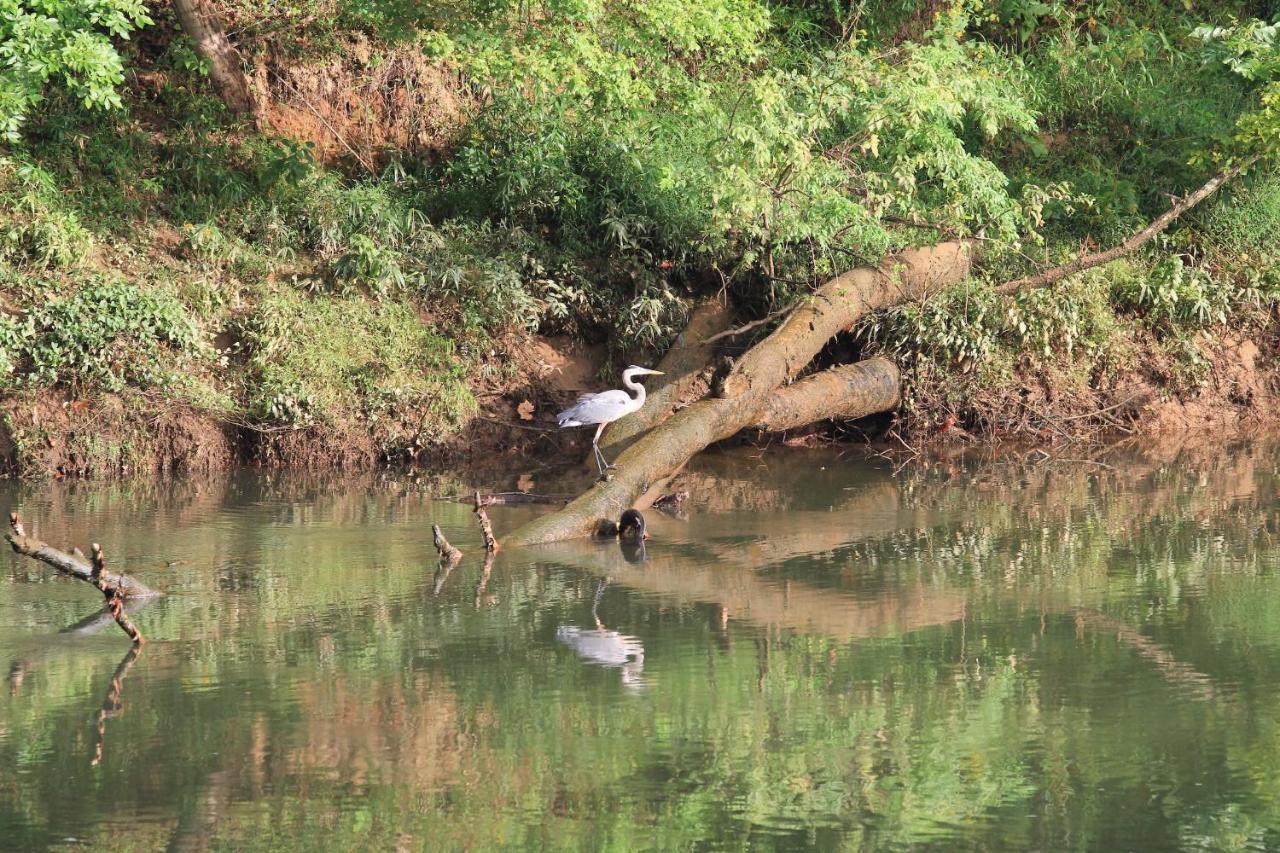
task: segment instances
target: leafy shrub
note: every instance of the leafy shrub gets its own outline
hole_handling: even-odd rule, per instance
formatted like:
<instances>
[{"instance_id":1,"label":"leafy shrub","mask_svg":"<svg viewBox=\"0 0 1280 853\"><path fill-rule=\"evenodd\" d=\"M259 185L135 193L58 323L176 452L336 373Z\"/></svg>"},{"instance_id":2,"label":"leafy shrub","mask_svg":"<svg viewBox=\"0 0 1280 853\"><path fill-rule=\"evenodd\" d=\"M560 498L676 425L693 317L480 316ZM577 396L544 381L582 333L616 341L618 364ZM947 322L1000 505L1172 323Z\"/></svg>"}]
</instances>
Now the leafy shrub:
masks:
<instances>
[{"instance_id":1,"label":"leafy shrub","mask_svg":"<svg viewBox=\"0 0 1280 853\"><path fill-rule=\"evenodd\" d=\"M120 107L121 99L115 88L124 81L123 61L112 40L126 38L134 29L151 23L143 0L47 0L39 3L7 2L0 9L0 66L6 69L0 77L0 138L15 143L32 107L42 99L46 84L55 80L87 108Z\"/></svg>"},{"instance_id":2,"label":"leafy shrub","mask_svg":"<svg viewBox=\"0 0 1280 853\"><path fill-rule=\"evenodd\" d=\"M359 296L314 298L289 290L262 290L255 311L240 320L235 330L249 369L245 385L247 414L254 420L284 425L340 424L354 418L369 421L392 418L418 419L423 436L434 437L456 428L475 406L464 382L465 372L455 357L452 344L433 332L406 303L391 300L373 301Z\"/></svg>"},{"instance_id":3,"label":"leafy shrub","mask_svg":"<svg viewBox=\"0 0 1280 853\"><path fill-rule=\"evenodd\" d=\"M0 157L0 214L7 220L0 232L0 262L32 266L42 269L57 269L73 266L92 248L93 239L75 212L64 204L59 195L55 179L46 171L32 164Z\"/></svg>"},{"instance_id":4,"label":"leafy shrub","mask_svg":"<svg viewBox=\"0 0 1280 853\"><path fill-rule=\"evenodd\" d=\"M142 289L120 280L94 282L70 294L57 296L33 307L18 321L18 328L5 330L3 343L10 359L23 365L22 383L34 387L66 383L75 388L95 387L119 392L128 384L142 387L163 384L167 374L161 368L166 353L177 355L197 353L201 337L180 303L163 291Z\"/></svg>"}]
</instances>

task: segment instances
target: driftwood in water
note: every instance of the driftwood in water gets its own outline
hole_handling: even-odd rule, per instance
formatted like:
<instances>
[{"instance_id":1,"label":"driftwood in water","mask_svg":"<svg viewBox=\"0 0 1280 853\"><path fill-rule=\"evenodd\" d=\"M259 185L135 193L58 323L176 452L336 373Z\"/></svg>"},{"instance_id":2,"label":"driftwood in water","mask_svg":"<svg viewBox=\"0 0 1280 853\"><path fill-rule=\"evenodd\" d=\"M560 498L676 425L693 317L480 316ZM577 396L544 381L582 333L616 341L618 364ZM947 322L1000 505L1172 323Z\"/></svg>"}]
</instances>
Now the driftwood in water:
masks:
<instances>
[{"instance_id":1,"label":"driftwood in water","mask_svg":"<svg viewBox=\"0 0 1280 853\"><path fill-rule=\"evenodd\" d=\"M723 301L713 300L701 305L692 312L688 324L656 367L663 375L650 380L645 406L639 411L608 425L599 443L601 450L611 454L628 446L642 433L667 420L679 405L702 396L707 391L702 374L711 362L715 352L712 339L728 326L732 313ZM594 466L594 455L586 460Z\"/></svg>"},{"instance_id":2,"label":"driftwood in water","mask_svg":"<svg viewBox=\"0 0 1280 853\"><path fill-rule=\"evenodd\" d=\"M879 268L858 268L827 283L785 319L774 332L740 358L724 380L718 397L705 398L684 408L639 439L615 460L617 469L610 481L598 484L563 509L537 519L506 537L507 544L526 545L590 536L601 518L615 518L647 494L653 494L697 453L712 444L728 438L760 421L778 388L801 372L834 334L847 330L866 313L906 301L923 298L968 276L971 246L963 242L950 242L902 253ZM839 408L839 400L832 400L833 415Z\"/></svg>"},{"instance_id":3,"label":"driftwood in water","mask_svg":"<svg viewBox=\"0 0 1280 853\"><path fill-rule=\"evenodd\" d=\"M79 580L98 585L94 577L94 567L85 560L57 549L34 537L26 534L22 521L17 513L10 513L11 532L6 536L14 551L44 563L61 573ZM111 574L106 582L113 591L118 586L125 598L145 598L160 594L125 574Z\"/></svg>"},{"instance_id":4,"label":"driftwood in water","mask_svg":"<svg viewBox=\"0 0 1280 853\"><path fill-rule=\"evenodd\" d=\"M92 545L92 562L87 564L80 558L58 550L33 537L27 536L20 516L16 512L10 514L11 531L6 537L15 551L44 563L69 576L93 584L105 597L107 611L135 645L141 645L146 641L131 621L125 607L126 598L152 597L159 594L126 575L108 572L102 547L97 542Z\"/></svg>"},{"instance_id":5,"label":"driftwood in water","mask_svg":"<svg viewBox=\"0 0 1280 853\"><path fill-rule=\"evenodd\" d=\"M441 564L456 565L464 555L446 539L438 524L432 524L433 543L439 554Z\"/></svg>"},{"instance_id":6,"label":"driftwood in water","mask_svg":"<svg viewBox=\"0 0 1280 853\"><path fill-rule=\"evenodd\" d=\"M476 491L474 501L474 512L479 522L483 538L485 551L492 554L499 548L499 544L494 534L491 521L485 508L486 504L482 500L480 493Z\"/></svg>"},{"instance_id":7,"label":"driftwood in water","mask_svg":"<svg viewBox=\"0 0 1280 853\"><path fill-rule=\"evenodd\" d=\"M573 499L574 495L546 495L523 492L497 492L495 493L480 493L480 500L485 506L509 504L564 504L569 502ZM470 495L440 498L440 499L456 502L474 502L474 497Z\"/></svg>"}]
</instances>

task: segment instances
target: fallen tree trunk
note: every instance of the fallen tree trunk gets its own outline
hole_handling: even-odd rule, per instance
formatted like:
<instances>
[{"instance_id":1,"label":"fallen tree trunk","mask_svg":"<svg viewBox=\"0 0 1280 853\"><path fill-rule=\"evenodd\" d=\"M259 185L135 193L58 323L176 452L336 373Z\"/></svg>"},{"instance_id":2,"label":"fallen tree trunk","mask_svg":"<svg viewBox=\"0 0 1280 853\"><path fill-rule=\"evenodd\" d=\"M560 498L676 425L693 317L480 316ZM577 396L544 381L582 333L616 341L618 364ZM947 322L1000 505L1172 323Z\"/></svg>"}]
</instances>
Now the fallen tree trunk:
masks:
<instances>
[{"instance_id":1,"label":"fallen tree trunk","mask_svg":"<svg viewBox=\"0 0 1280 853\"><path fill-rule=\"evenodd\" d=\"M778 432L802 427L826 419L852 420L896 408L900 401L900 371L894 363L884 358L875 358L857 363L830 368L775 391L767 400L753 427L768 432Z\"/></svg>"},{"instance_id":2,"label":"fallen tree trunk","mask_svg":"<svg viewBox=\"0 0 1280 853\"><path fill-rule=\"evenodd\" d=\"M5 536L14 551L46 564L63 574L99 587L93 566L80 558L59 550L34 537L26 535L22 522L17 513L11 513L10 518L12 531ZM112 573L105 581L104 594L113 594L118 587L123 598L143 598L157 596L158 592L124 574Z\"/></svg>"},{"instance_id":3,"label":"fallen tree trunk","mask_svg":"<svg viewBox=\"0 0 1280 853\"><path fill-rule=\"evenodd\" d=\"M685 465L690 458L714 442L726 439L760 420L769 398L782 383L800 373L833 335L848 329L866 313L911 299L923 298L968 276L971 246L964 242L950 242L902 253L878 268L858 268L823 285L807 303L793 311L770 336L743 355L723 382L722 396L694 402L639 439L616 459L617 470L611 481L600 483L562 509L531 522L504 539L506 545L526 545L590 536L600 518L614 518Z\"/></svg>"},{"instance_id":4,"label":"fallen tree trunk","mask_svg":"<svg viewBox=\"0 0 1280 853\"><path fill-rule=\"evenodd\" d=\"M641 434L668 419L680 404L705 394L705 388L699 389L702 373L711 363L715 349L709 338L728 327L731 314L725 302L714 300L703 304L693 311L687 326L655 368L664 374L648 391L646 404L639 412L608 425L599 444L600 448L610 455L627 447ZM594 454L586 460L594 467Z\"/></svg>"}]
</instances>

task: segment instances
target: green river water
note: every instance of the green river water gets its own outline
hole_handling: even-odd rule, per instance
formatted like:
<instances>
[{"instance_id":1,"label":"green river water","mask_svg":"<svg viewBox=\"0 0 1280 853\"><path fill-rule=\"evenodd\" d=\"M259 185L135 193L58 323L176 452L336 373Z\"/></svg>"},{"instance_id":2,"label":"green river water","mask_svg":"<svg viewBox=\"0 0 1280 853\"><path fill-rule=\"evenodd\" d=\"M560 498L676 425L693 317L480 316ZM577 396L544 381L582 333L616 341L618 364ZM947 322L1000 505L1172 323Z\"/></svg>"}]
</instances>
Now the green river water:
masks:
<instances>
[{"instance_id":1,"label":"green river water","mask_svg":"<svg viewBox=\"0 0 1280 853\"><path fill-rule=\"evenodd\" d=\"M435 498L474 487L569 490L522 459L501 475L460 481L391 472L352 479L258 474L167 484L0 485L0 508L19 508L37 535L59 546L102 541L111 564L166 592L133 617L149 641L136 660L119 629L64 631L95 611L97 592L5 551L0 575L0 848L174 850L741 849L1280 850L1280 445L1243 443L1226 447L1114 449L1088 460L1033 453L894 465L823 450L713 453L688 474L689 497L678 514L647 513L652 538L642 553L611 543L581 542L500 552L486 575L469 507ZM429 525L435 520L468 556L451 574L437 573ZM494 507L498 536L545 507Z\"/></svg>"}]
</instances>

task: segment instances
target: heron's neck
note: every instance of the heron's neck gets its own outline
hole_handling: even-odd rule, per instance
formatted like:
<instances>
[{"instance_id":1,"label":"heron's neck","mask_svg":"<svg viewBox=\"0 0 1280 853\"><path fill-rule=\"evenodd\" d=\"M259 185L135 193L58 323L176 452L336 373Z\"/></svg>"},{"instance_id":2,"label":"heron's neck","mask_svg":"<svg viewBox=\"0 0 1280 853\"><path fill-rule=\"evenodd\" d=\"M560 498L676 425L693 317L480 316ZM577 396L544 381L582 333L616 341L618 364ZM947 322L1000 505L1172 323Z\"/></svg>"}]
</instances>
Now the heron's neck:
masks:
<instances>
[{"instance_id":1,"label":"heron's neck","mask_svg":"<svg viewBox=\"0 0 1280 853\"><path fill-rule=\"evenodd\" d=\"M635 381L630 372L624 372L622 380L624 386L633 393L633 398L638 404L642 405L646 397L646 392L644 386Z\"/></svg>"}]
</instances>

